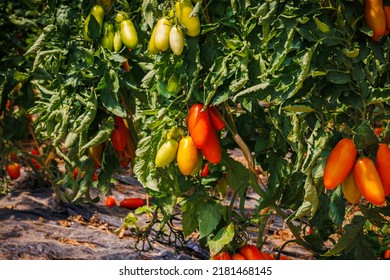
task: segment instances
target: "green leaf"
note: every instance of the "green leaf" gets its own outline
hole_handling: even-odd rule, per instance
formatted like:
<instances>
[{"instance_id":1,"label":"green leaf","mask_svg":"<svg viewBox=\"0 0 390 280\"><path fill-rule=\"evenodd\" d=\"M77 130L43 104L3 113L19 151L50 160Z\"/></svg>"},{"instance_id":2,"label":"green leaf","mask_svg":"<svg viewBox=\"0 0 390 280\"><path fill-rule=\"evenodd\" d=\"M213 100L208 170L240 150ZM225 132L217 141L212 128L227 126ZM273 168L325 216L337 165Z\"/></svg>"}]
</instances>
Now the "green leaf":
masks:
<instances>
[{"instance_id":1,"label":"green leaf","mask_svg":"<svg viewBox=\"0 0 390 280\"><path fill-rule=\"evenodd\" d=\"M199 237L200 239L212 233L214 229L216 229L217 226L221 218L222 212L222 208L223 208L221 204L217 202L213 202L213 203L208 202L208 203L202 205L202 206L199 211L198 215L199 219L199 229L200 235Z\"/></svg>"},{"instance_id":2,"label":"green leaf","mask_svg":"<svg viewBox=\"0 0 390 280\"><path fill-rule=\"evenodd\" d=\"M81 148L82 149L87 149L94 146L101 144L110 139L111 134L114 127L114 121L112 117L109 118L103 121L103 123L99 126L99 130L98 131L92 139Z\"/></svg>"},{"instance_id":3,"label":"green leaf","mask_svg":"<svg viewBox=\"0 0 390 280\"><path fill-rule=\"evenodd\" d=\"M352 129L356 132L353 139L356 147L356 149L360 151L365 149L368 150L372 149L372 154L375 155L378 148L379 141L378 137L376 137L375 133L372 127L369 123L368 121L363 121L363 122Z\"/></svg>"},{"instance_id":4,"label":"green leaf","mask_svg":"<svg viewBox=\"0 0 390 280\"><path fill-rule=\"evenodd\" d=\"M122 117L126 117L127 114L125 109L121 102L119 102L118 92L119 86L119 80L117 75L113 69L110 69L110 71L104 75L99 84L97 89L100 93L100 99L104 107L115 115Z\"/></svg>"},{"instance_id":5,"label":"green leaf","mask_svg":"<svg viewBox=\"0 0 390 280\"><path fill-rule=\"evenodd\" d=\"M219 252L227 245L231 243L233 239L235 234L234 225L235 224L231 223L228 226L221 229L218 232L212 239L208 241L208 245L210 249L210 255L213 256Z\"/></svg>"},{"instance_id":6,"label":"green leaf","mask_svg":"<svg viewBox=\"0 0 390 280\"><path fill-rule=\"evenodd\" d=\"M89 16L88 29L88 35L92 40L97 39L99 39L101 35L101 27L96 19L93 14L90 14Z\"/></svg>"},{"instance_id":7,"label":"green leaf","mask_svg":"<svg viewBox=\"0 0 390 280\"><path fill-rule=\"evenodd\" d=\"M363 227L367 219L363 216L355 216L352 221L351 224L346 225L344 228L345 233L342 235L334 247L327 251L323 256L327 257L335 255L340 253L353 243L359 236L362 233Z\"/></svg>"},{"instance_id":8,"label":"green leaf","mask_svg":"<svg viewBox=\"0 0 390 280\"><path fill-rule=\"evenodd\" d=\"M351 75L348 73L346 73L338 71L329 71L327 74L327 79L331 82L335 84L345 84L351 82Z\"/></svg>"},{"instance_id":9,"label":"green leaf","mask_svg":"<svg viewBox=\"0 0 390 280\"><path fill-rule=\"evenodd\" d=\"M345 200L343 196L342 188L340 186L330 193L330 206L329 213L330 217L335 224L341 226L344 220L345 212Z\"/></svg>"},{"instance_id":10,"label":"green leaf","mask_svg":"<svg viewBox=\"0 0 390 280\"><path fill-rule=\"evenodd\" d=\"M186 237L195 232L199 224L198 207L199 203L198 202L198 197L193 197L187 200L186 200L185 204L181 207L182 213L182 223L184 236Z\"/></svg>"}]
</instances>

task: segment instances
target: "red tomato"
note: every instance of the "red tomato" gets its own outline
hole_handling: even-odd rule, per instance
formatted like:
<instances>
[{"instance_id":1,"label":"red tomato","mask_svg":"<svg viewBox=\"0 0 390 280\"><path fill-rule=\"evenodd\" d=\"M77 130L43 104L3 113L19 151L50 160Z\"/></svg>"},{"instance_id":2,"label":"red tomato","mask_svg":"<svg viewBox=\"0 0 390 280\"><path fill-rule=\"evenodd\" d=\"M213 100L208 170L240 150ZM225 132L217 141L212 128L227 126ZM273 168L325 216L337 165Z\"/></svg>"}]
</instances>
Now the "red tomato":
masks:
<instances>
[{"instance_id":1,"label":"red tomato","mask_svg":"<svg viewBox=\"0 0 390 280\"><path fill-rule=\"evenodd\" d=\"M390 151L389 147L385 144L381 143L377 152L376 161L376 167L382 183L384 188L385 196L389 196L390 194Z\"/></svg>"},{"instance_id":2,"label":"red tomato","mask_svg":"<svg viewBox=\"0 0 390 280\"><path fill-rule=\"evenodd\" d=\"M7 171L11 179L16 179L20 177L20 165L17 163L11 163L7 165Z\"/></svg>"},{"instance_id":3,"label":"red tomato","mask_svg":"<svg viewBox=\"0 0 390 280\"><path fill-rule=\"evenodd\" d=\"M207 160L213 164L216 164L220 162L221 158L221 149L219 141L218 136L214 128L212 128L214 127L210 128L208 140L204 147L201 150L202 153Z\"/></svg>"},{"instance_id":4,"label":"red tomato","mask_svg":"<svg viewBox=\"0 0 390 280\"><path fill-rule=\"evenodd\" d=\"M374 127L374 131L377 136L381 136L379 135L383 132L383 128L379 127L375 128Z\"/></svg>"},{"instance_id":5,"label":"red tomato","mask_svg":"<svg viewBox=\"0 0 390 280\"><path fill-rule=\"evenodd\" d=\"M78 175L79 169L79 167L75 167L73 171L73 175L75 180L76 180Z\"/></svg>"},{"instance_id":6,"label":"red tomato","mask_svg":"<svg viewBox=\"0 0 390 280\"><path fill-rule=\"evenodd\" d=\"M208 163L206 163L202 171L202 172L201 176L203 177L207 177L209 174L209 167Z\"/></svg>"},{"instance_id":7,"label":"red tomato","mask_svg":"<svg viewBox=\"0 0 390 280\"><path fill-rule=\"evenodd\" d=\"M244 256L247 260L263 260L264 258L264 256L263 255L255 245L251 245L247 244L240 248L240 254Z\"/></svg>"},{"instance_id":8,"label":"red tomato","mask_svg":"<svg viewBox=\"0 0 390 280\"><path fill-rule=\"evenodd\" d=\"M192 138L194 143L197 148L201 149L205 147L209 140L209 133L211 124L210 123L210 119L209 114L207 110L203 111L203 104L198 103L193 105L190 109L188 119L188 124L189 132Z\"/></svg>"},{"instance_id":9,"label":"red tomato","mask_svg":"<svg viewBox=\"0 0 390 280\"><path fill-rule=\"evenodd\" d=\"M121 201L120 204L121 207L133 210L137 208L145 205L145 203L143 199L139 198L126 198Z\"/></svg>"},{"instance_id":10,"label":"red tomato","mask_svg":"<svg viewBox=\"0 0 390 280\"><path fill-rule=\"evenodd\" d=\"M125 148L127 139L126 128L125 126L116 126L112 132L111 137L112 144L115 150L122 152Z\"/></svg>"},{"instance_id":11,"label":"red tomato","mask_svg":"<svg viewBox=\"0 0 390 280\"><path fill-rule=\"evenodd\" d=\"M216 254L213 258L213 260L231 260L231 259L230 255L226 252L220 252Z\"/></svg>"},{"instance_id":12,"label":"red tomato","mask_svg":"<svg viewBox=\"0 0 390 280\"><path fill-rule=\"evenodd\" d=\"M354 167L354 175L356 183L358 187L364 198L373 204L378 206L382 205L385 201L385 196L383 186L380 178L374 163L371 159L366 157L363 157L358 159Z\"/></svg>"},{"instance_id":13,"label":"red tomato","mask_svg":"<svg viewBox=\"0 0 390 280\"><path fill-rule=\"evenodd\" d=\"M390 32L390 5L386 5L383 7L386 19L386 28L387 32Z\"/></svg>"},{"instance_id":14,"label":"red tomato","mask_svg":"<svg viewBox=\"0 0 390 280\"><path fill-rule=\"evenodd\" d=\"M208 109L207 109L209 113L211 123L214 128L218 130L221 130L225 128L225 123L219 114L215 107L208 107Z\"/></svg>"},{"instance_id":15,"label":"red tomato","mask_svg":"<svg viewBox=\"0 0 390 280\"><path fill-rule=\"evenodd\" d=\"M36 160L32 158L31 161L35 168L39 170L41 167L41 166ZM40 153L38 150L34 149L32 149L30 153L33 155L37 156L41 154Z\"/></svg>"},{"instance_id":16,"label":"red tomato","mask_svg":"<svg viewBox=\"0 0 390 280\"><path fill-rule=\"evenodd\" d=\"M243 255L239 253L236 253L232 256L232 260L246 260L246 259Z\"/></svg>"},{"instance_id":17,"label":"red tomato","mask_svg":"<svg viewBox=\"0 0 390 280\"><path fill-rule=\"evenodd\" d=\"M337 187L347 176L352 169L357 155L357 151L355 147L354 143L351 139L345 138L338 142L331 152L327 160L324 172L324 184L327 189L331 190Z\"/></svg>"},{"instance_id":18,"label":"red tomato","mask_svg":"<svg viewBox=\"0 0 390 280\"><path fill-rule=\"evenodd\" d=\"M114 197L110 196L109 195L106 199L105 204L106 206L111 207L115 205L116 203L116 201Z\"/></svg>"},{"instance_id":19,"label":"red tomato","mask_svg":"<svg viewBox=\"0 0 390 280\"><path fill-rule=\"evenodd\" d=\"M390 259L390 250L386 250L384 253L384 259Z\"/></svg>"}]
</instances>

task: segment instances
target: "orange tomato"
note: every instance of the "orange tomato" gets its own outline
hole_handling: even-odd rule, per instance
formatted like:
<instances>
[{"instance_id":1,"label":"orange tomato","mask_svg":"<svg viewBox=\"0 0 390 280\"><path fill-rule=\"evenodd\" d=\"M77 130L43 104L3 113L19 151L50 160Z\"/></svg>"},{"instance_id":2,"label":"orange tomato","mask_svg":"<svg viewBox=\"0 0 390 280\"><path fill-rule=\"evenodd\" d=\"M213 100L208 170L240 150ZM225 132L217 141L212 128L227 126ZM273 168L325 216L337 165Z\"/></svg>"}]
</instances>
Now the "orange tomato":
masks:
<instances>
[{"instance_id":1,"label":"orange tomato","mask_svg":"<svg viewBox=\"0 0 390 280\"><path fill-rule=\"evenodd\" d=\"M385 201L385 196L384 192L383 185L380 178L374 163L370 158L366 157L360 157L357 161L354 167L354 177L357 185L364 198L373 204L378 206L382 205Z\"/></svg>"},{"instance_id":2,"label":"orange tomato","mask_svg":"<svg viewBox=\"0 0 390 280\"><path fill-rule=\"evenodd\" d=\"M385 144L381 143L377 152L376 161L376 167L382 183L384 188L385 196L389 196L390 194L390 151L389 147Z\"/></svg>"},{"instance_id":3,"label":"orange tomato","mask_svg":"<svg viewBox=\"0 0 390 280\"><path fill-rule=\"evenodd\" d=\"M247 244L240 248L240 254L244 256L247 260L263 260L264 258L264 256L263 255L255 245L251 245Z\"/></svg>"},{"instance_id":4,"label":"orange tomato","mask_svg":"<svg viewBox=\"0 0 390 280\"><path fill-rule=\"evenodd\" d=\"M357 155L357 151L355 147L354 143L351 139L345 138L338 142L331 152L327 160L324 172L324 184L327 189L331 190L337 187L347 176L352 169L354 165L355 159Z\"/></svg>"},{"instance_id":5,"label":"orange tomato","mask_svg":"<svg viewBox=\"0 0 390 280\"><path fill-rule=\"evenodd\" d=\"M192 136L188 136L184 137L180 140L178 149L177 154L177 160L178 166L182 174L186 176L191 175L197 164L199 157L198 149L196 147L191 137Z\"/></svg>"},{"instance_id":6,"label":"orange tomato","mask_svg":"<svg viewBox=\"0 0 390 280\"><path fill-rule=\"evenodd\" d=\"M189 111L188 120L188 124L189 132L196 147L200 149L204 148L209 141L209 133L211 125L210 120L209 114L207 110L203 111L203 104L198 103L193 105L192 105Z\"/></svg>"},{"instance_id":7,"label":"orange tomato","mask_svg":"<svg viewBox=\"0 0 390 280\"><path fill-rule=\"evenodd\" d=\"M372 39L376 41L379 41L386 33L386 16L383 7L383 1L381 0L365 0L364 3L364 16L367 26L371 28L373 32Z\"/></svg>"}]
</instances>

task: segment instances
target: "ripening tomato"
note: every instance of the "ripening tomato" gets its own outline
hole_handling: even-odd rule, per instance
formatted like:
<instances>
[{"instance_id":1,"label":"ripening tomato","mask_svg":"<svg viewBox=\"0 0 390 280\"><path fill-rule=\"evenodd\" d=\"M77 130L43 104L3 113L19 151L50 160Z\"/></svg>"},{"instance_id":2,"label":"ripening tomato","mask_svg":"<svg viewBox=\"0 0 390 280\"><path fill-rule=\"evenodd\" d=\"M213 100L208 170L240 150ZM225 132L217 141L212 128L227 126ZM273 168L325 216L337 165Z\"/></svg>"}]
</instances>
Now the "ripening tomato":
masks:
<instances>
[{"instance_id":1,"label":"ripening tomato","mask_svg":"<svg viewBox=\"0 0 390 280\"><path fill-rule=\"evenodd\" d=\"M91 147L88 149L89 153L89 157L95 161L100 162L102 153L103 151L104 145L102 144L101 144Z\"/></svg>"},{"instance_id":2,"label":"ripening tomato","mask_svg":"<svg viewBox=\"0 0 390 280\"><path fill-rule=\"evenodd\" d=\"M173 26L169 34L169 45L172 51L175 55L180 55L182 52L184 48L184 36L180 27L176 25L174 26Z\"/></svg>"},{"instance_id":3,"label":"ripening tomato","mask_svg":"<svg viewBox=\"0 0 390 280\"><path fill-rule=\"evenodd\" d=\"M162 51L166 51L169 47L169 35L171 31L172 27L171 22L165 17L161 17L158 21L156 25L156 28L154 36L154 43L157 50Z\"/></svg>"},{"instance_id":4,"label":"ripening tomato","mask_svg":"<svg viewBox=\"0 0 390 280\"><path fill-rule=\"evenodd\" d=\"M221 160L221 148L218 136L214 128L210 128L208 140L207 142L201 150L201 151L203 155L210 163L215 164L219 163Z\"/></svg>"},{"instance_id":5,"label":"ripening tomato","mask_svg":"<svg viewBox=\"0 0 390 280\"><path fill-rule=\"evenodd\" d=\"M111 137L111 141L113 146L115 150L119 151L123 151L125 149L126 145L126 133L125 129L127 129L123 126L116 126L112 132Z\"/></svg>"},{"instance_id":6,"label":"ripening tomato","mask_svg":"<svg viewBox=\"0 0 390 280\"><path fill-rule=\"evenodd\" d=\"M129 64L127 57L126 60L122 63L122 67L126 73L130 72L131 68Z\"/></svg>"},{"instance_id":7,"label":"ripening tomato","mask_svg":"<svg viewBox=\"0 0 390 280\"><path fill-rule=\"evenodd\" d=\"M370 158L366 157L361 157L356 162L353 170L356 183L360 191L365 199L373 204L378 206L382 205L385 201L385 196L384 192L383 185L380 178L374 163Z\"/></svg>"},{"instance_id":8,"label":"ripening tomato","mask_svg":"<svg viewBox=\"0 0 390 280\"><path fill-rule=\"evenodd\" d=\"M215 107L208 107L208 109L207 109L209 113L211 123L214 128L218 130L221 130L225 128L225 123L219 114Z\"/></svg>"},{"instance_id":9,"label":"ripening tomato","mask_svg":"<svg viewBox=\"0 0 390 280\"><path fill-rule=\"evenodd\" d=\"M20 165L17 163L11 163L9 164L8 164L6 168L7 168L8 175L9 175L11 179L16 179L20 177Z\"/></svg>"},{"instance_id":10,"label":"ripening tomato","mask_svg":"<svg viewBox=\"0 0 390 280\"><path fill-rule=\"evenodd\" d=\"M383 185L385 196L389 196L390 194L390 151L389 147L385 144L381 143L377 152L376 161L376 165L378 173L381 179L381 181Z\"/></svg>"},{"instance_id":11,"label":"ripening tomato","mask_svg":"<svg viewBox=\"0 0 390 280\"><path fill-rule=\"evenodd\" d=\"M344 180L342 183L342 191L346 200L352 204L353 204L357 203L361 195L359 189L356 184L353 173L353 169Z\"/></svg>"},{"instance_id":12,"label":"ripening tomato","mask_svg":"<svg viewBox=\"0 0 390 280\"><path fill-rule=\"evenodd\" d=\"M131 49L134 49L138 44L138 35L132 21L129 19L124 19L120 24L120 33L123 44L127 47Z\"/></svg>"},{"instance_id":13,"label":"ripening tomato","mask_svg":"<svg viewBox=\"0 0 390 280\"><path fill-rule=\"evenodd\" d=\"M259 250L255 245L251 245L247 244L240 248L240 254L244 256L247 260L263 260L264 258L262 254Z\"/></svg>"},{"instance_id":14,"label":"ripening tomato","mask_svg":"<svg viewBox=\"0 0 390 280\"><path fill-rule=\"evenodd\" d=\"M191 136L187 136L185 137L184 137L180 140L178 149L177 154L177 160L178 166L182 174L186 176L191 175L192 172L195 168L199 159L198 149L196 147L192 140Z\"/></svg>"},{"instance_id":15,"label":"ripening tomato","mask_svg":"<svg viewBox=\"0 0 390 280\"><path fill-rule=\"evenodd\" d=\"M324 184L327 189L331 190L337 187L347 176L352 169L357 155L357 151L355 147L354 143L351 139L345 138L338 142L331 152L327 160L324 172Z\"/></svg>"},{"instance_id":16,"label":"ripening tomato","mask_svg":"<svg viewBox=\"0 0 390 280\"><path fill-rule=\"evenodd\" d=\"M125 198L127 199L123 199L120 203L120 207L126 208L132 210L136 209L145 205L145 203L143 199L139 198Z\"/></svg>"},{"instance_id":17,"label":"ripening tomato","mask_svg":"<svg viewBox=\"0 0 390 280\"><path fill-rule=\"evenodd\" d=\"M178 143L175 139L171 138L170 137L158 150L156 156L155 163L156 167L164 167L173 161L176 157L177 152L178 148Z\"/></svg>"},{"instance_id":18,"label":"ripening tomato","mask_svg":"<svg viewBox=\"0 0 390 280\"><path fill-rule=\"evenodd\" d=\"M213 258L213 260L231 260L231 259L230 255L226 252L220 252L216 254Z\"/></svg>"},{"instance_id":19,"label":"ripening tomato","mask_svg":"<svg viewBox=\"0 0 390 280\"><path fill-rule=\"evenodd\" d=\"M209 131L211 130L211 126L209 114L207 110L203 111L203 104L199 103L192 105L189 111L188 120L188 125L190 136L191 136L196 147L200 149L204 148L209 140Z\"/></svg>"},{"instance_id":20,"label":"ripening tomato","mask_svg":"<svg viewBox=\"0 0 390 280\"><path fill-rule=\"evenodd\" d=\"M192 12L194 7L191 1L192 0L183 0L175 2L175 7L176 15L179 21L185 28L185 32L188 36L193 37L197 37L200 33L200 20L198 15L192 17L190 16Z\"/></svg>"},{"instance_id":21,"label":"ripening tomato","mask_svg":"<svg viewBox=\"0 0 390 280\"><path fill-rule=\"evenodd\" d=\"M234 253L231 259L234 260L246 260L246 259L243 255L239 253L235 253L235 255Z\"/></svg>"},{"instance_id":22,"label":"ripening tomato","mask_svg":"<svg viewBox=\"0 0 390 280\"><path fill-rule=\"evenodd\" d=\"M109 207L111 207L115 205L116 203L116 201L114 197L112 196L108 196L105 201L105 205Z\"/></svg>"},{"instance_id":23,"label":"ripening tomato","mask_svg":"<svg viewBox=\"0 0 390 280\"><path fill-rule=\"evenodd\" d=\"M371 28L373 32L372 39L376 41L380 41L381 37L385 35L386 31L386 16L383 7L383 1L381 0L365 0L364 3L364 18L367 25L367 26Z\"/></svg>"}]
</instances>

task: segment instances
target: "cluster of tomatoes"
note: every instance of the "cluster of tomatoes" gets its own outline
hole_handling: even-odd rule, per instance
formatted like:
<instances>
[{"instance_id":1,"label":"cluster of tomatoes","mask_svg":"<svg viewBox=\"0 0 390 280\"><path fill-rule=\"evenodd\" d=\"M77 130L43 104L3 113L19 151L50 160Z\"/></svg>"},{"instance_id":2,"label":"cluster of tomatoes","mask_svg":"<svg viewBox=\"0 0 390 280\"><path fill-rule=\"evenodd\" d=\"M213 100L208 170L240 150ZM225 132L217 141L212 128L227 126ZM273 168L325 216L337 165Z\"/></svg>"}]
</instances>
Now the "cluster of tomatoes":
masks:
<instances>
[{"instance_id":1,"label":"cluster of tomatoes","mask_svg":"<svg viewBox=\"0 0 390 280\"><path fill-rule=\"evenodd\" d=\"M131 160L135 158L136 145L128 127L126 120L120 117L116 116L115 119L115 125L111 135L111 142L113 146L118 159L121 166L124 167L128 166Z\"/></svg>"},{"instance_id":2,"label":"cluster of tomatoes","mask_svg":"<svg viewBox=\"0 0 390 280\"><path fill-rule=\"evenodd\" d=\"M18 162L19 158L18 154L14 152L10 153L9 156L10 163L8 163L6 167L7 171L8 174L11 179L16 179L20 177L21 173L21 166ZM41 169L41 164L34 159L34 157L38 157L40 154L39 150L33 149L30 152L31 156L29 165L30 164L31 165L37 170Z\"/></svg>"},{"instance_id":3,"label":"cluster of tomatoes","mask_svg":"<svg viewBox=\"0 0 390 280\"><path fill-rule=\"evenodd\" d=\"M269 254L265 252L260 251L255 245L246 244L238 250L240 251L230 255L228 252L224 251L218 253L211 259L216 260L273 260L277 259L271 254ZM279 260L288 260L291 258L281 255L280 256Z\"/></svg>"},{"instance_id":4,"label":"cluster of tomatoes","mask_svg":"<svg viewBox=\"0 0 390 280\"><path fill-rule=\"evenodd\" d=\"M327 160L324 172L324 184L327 190L335 189L340 184L342 184L342 188L345 198L351 203L356 203L359 199L361 195L368 201L375 205L380 206L385 202L385 197L390 195L390 148L384 143L380 143L377 151L375 164L371 158L364 156L359 156L353 140L346 138L342 138L336 145L331 152Z\"/></svg>"},{"instance_id":5,"label":"cluster of tomatoes","mask_svg":"<svg viewBox=\"0 0 390 280\"><path fill-rule=\"evenodd\" d=\"M179 168L182 174L186 176L190 175L194 176L201 170L203 162L203 157L212 164L216 164L220 162L221 158L221 149L218 135L216 130L221 130L225 127L225 123L216 108L212 107L204 108L202 103L196 103L190 107L188 118L188 123L189 135L182 137L182 131L179 129L175 129L169 133L167 139L158 150L156 156L155 161L156 167L165 167L176 159ZM208 164L201 174L207 176L208 172Z\"/></svg>"},{"instance_id":6,"label":"cluster of tomatoes","mask_svg":"<svg viewBox=\"0 0 390 280\"><path fill-rule=\"evenodd\" d=\"M367 26L371 28L373 32L372 39L376 41L380 41L381 37L385 36L390 33L390 6L386 3L384 4L382 0L364 0L364 15Z\"/></svg>"},{"instance_id":7,"label":"cluster of tomatoes","mask_svg":"<svg viewBox=\"0 0 390 280\"><path fill-rule=\"evenodd\" d=\"M183 29L185 34L191 37L197 37L200 33L200 21L198 15L191 16L194 7L191 0L183 0L175 2L175 9L170 11L168 15L159 19L153 29L148 45L148 49L151 54L158 54L159 52L163 52L170 48L175 55L180 55L184 48L184 38Z\"/></svg>"},{"instance_id":8,"label":"cluster of tomatoes","mask_svg":"<svg viewBox=\"0 0 390 280\"><path fill-rule=\"evenodd\" d=\"M91 18L92 16L99 25L100 29L98 38L100 39L100 44L111 51L119 52L122 48L123 45L130 49L134 49L138 44L138 35L135 28L133 23L124 12L121 11L116 14L115 19L115 24L107 22L104 22L105 15L110 11L112 6L112 2L110 3L104 3L104 6L102 3L94 5L91 10L84 22L83 35L84 40L88 41L92 41L93 37L90 31ZM94 33L95 38L97 36Z\"/></svg>"}]
</instances>

